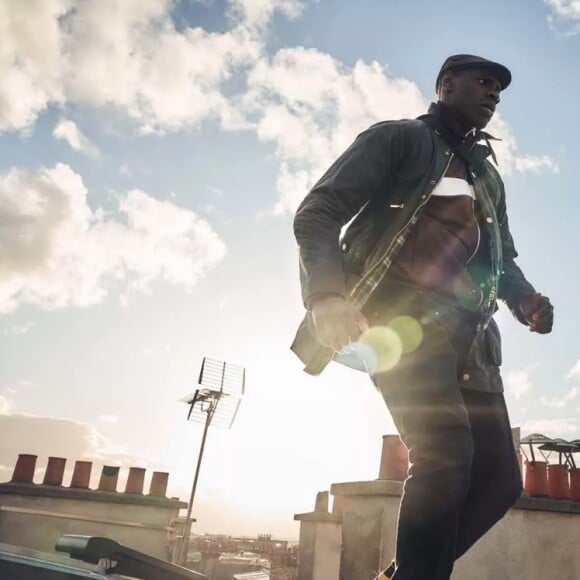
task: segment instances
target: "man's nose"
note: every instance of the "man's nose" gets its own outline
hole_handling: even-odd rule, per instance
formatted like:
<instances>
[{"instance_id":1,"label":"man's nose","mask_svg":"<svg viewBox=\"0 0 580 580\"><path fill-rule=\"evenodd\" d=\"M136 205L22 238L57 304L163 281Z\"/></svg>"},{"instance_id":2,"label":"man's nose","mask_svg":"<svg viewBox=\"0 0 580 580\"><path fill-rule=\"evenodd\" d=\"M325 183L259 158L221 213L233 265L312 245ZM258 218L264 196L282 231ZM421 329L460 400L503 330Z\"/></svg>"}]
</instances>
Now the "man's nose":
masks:
<instances>
[{"instance_id":1,"label":"man's nose","mask_svg":"<svg viewBox=\"0 0 580 580\"><path fill-rule=\"evenodd\" d=\"M488 91L488 96L493 99L496 104L500 102L500 89L496 88L490 88Z\"/></svg>"}]
</instances>

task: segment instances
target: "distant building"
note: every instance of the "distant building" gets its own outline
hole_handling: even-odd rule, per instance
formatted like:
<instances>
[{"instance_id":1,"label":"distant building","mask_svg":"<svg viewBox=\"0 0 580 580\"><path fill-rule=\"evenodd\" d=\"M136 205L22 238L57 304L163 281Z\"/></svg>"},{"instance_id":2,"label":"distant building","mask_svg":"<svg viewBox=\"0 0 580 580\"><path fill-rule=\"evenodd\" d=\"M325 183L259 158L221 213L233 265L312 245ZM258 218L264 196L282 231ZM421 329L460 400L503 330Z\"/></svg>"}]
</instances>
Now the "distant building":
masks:
<instances>
[{"instance_id":1,"label":"distant building","mask_svg":"<svg viewBox=\"0 0 580 580\"><path fill-rule=\"evenodd\" d=\"M297 576L297 546L288 547L288 540L275 540L269 535L260 535L256 538L226 536L205 534L191 537L188 567L203 573L213 580L259 580L263 578L269 580L295 580ZM201 561L194 563L193 554L201 554Z\"/></svg>"}]
</instances>

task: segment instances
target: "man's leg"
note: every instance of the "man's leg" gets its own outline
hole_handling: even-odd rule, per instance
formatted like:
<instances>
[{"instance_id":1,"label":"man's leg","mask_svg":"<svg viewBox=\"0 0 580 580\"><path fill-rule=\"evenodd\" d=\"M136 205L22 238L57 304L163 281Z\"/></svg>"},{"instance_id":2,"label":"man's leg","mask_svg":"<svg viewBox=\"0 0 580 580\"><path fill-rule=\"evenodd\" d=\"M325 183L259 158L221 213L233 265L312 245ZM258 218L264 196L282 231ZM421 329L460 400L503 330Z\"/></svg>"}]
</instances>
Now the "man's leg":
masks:
<instances>
[{"instance_id":1,"label":"man's leg","mask_svg":"<svg viewBox=\"0 0 580 580\"><path fill-rule=\"evenodd\" d=\"M472 466L470 487L459 516L458 532L456 548L456 559L462 555L501 518L521 495L522 487L522 478L513 443L510 423L504 397L502 393L487 393L463 390L463 398L469 417L474 447L474 458Z\"/></svg>"},{"instance_id":2,"label":"man's leg","mask_svg":"<svg viewBox=\"0 0 580 580\"><path fill-rule=\"evenodd\" d=\"M444 328L435 322L424 326L424 339L417 351L404 356L394 369L374 376L375 384L380 388L401 437L409 451L411 465L400 507L397 536L395 580L432 580L439 569L452 567L455 554L455 542L459 513L467 494L473 454L473 445L469 420L457 378L457 354Z\"/></svg>"}]
</instances>

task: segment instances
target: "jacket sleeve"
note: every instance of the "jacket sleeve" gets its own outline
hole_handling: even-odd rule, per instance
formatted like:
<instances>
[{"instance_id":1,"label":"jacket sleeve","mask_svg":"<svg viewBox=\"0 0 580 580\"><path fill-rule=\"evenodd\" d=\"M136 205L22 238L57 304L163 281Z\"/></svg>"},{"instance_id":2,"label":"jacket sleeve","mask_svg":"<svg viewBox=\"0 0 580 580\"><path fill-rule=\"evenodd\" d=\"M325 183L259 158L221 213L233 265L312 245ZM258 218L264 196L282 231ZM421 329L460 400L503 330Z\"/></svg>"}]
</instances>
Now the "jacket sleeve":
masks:
<instances>
[{"instance_id":1,"label":"jacket sleeve","mask_svg":"<svg viewBox=\"0 0 580 580\"><path fill-rule=\"evenodd\" d=\"M515 261L518 254L515 248L514 241L509 229L508 219L505 200L505 194L502 187L500 202L498 206L497 216L501 237L503 256L503 268L499 283L498 294L498 298L504 301L514 316L523 324L528 325L520 310L520 305L522 298L534 293L535 289L528 281Z\"/></svg>"},{"instance_id":2,"label":"jacket sleeve","mask_svg":"<svg viewBox=\"0 0 580 580\"><path fill-rule=\"evenodd\" d=\"M366 203L376 195L384 194L388 184L403 155L403 137L400 124L395 122L384 122L373 126L358 136L354 142L331 166L305 197L298 209L294 221L294 233L299 246L300 272L303 300L307 309L315 296L323 294L337 294L346 297L345 276L339 244L340 229L351 220Z\"/></svg>"}]
</instances>

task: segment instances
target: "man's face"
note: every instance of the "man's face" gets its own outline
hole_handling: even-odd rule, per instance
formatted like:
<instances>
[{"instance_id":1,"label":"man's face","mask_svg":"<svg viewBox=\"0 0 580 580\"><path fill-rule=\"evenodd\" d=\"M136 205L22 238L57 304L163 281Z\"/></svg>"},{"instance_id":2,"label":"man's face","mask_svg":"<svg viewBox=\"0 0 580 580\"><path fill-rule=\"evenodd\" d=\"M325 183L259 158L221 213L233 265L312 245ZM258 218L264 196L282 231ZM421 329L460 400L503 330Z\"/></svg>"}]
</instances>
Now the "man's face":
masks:
<instances>
[{"instance_id":1,"label":"man's face","mask_svg":"<svg viewBox=\"0 0 580 580\"><path fill-rule=\"evenodd\" d=\"M457 109L467 124L478 129L483 129L490 121L500 100L501 87L498 81L489 70L482 68L474 68L455 72L445 78L446 89L443 100L449 105Z\"/></svg>"}]
</instances>

